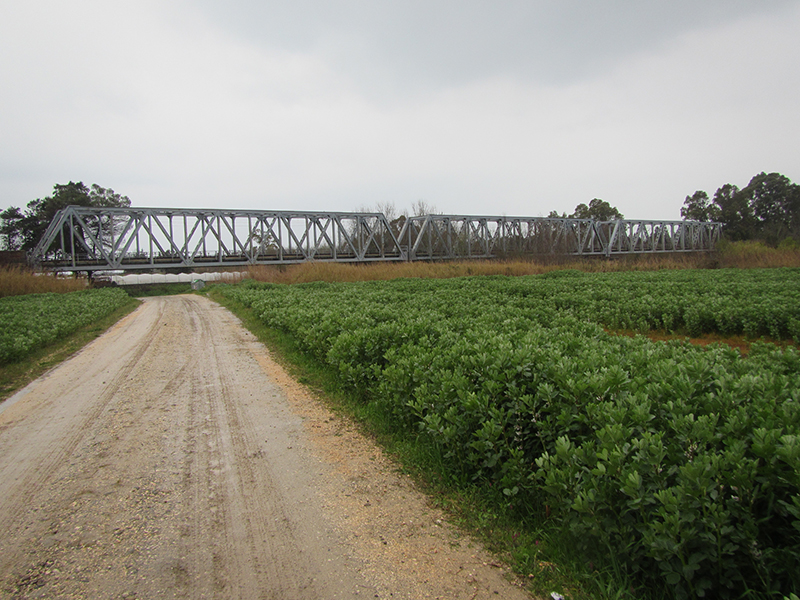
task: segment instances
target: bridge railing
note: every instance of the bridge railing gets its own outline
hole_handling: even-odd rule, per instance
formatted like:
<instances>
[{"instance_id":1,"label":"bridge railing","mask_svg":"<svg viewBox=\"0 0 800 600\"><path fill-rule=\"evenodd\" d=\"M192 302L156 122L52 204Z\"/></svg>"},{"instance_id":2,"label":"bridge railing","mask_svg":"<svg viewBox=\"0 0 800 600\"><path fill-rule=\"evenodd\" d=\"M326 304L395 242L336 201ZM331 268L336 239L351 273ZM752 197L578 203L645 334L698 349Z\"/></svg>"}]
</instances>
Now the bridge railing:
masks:
<instances>
[{"instance_id":1,"label":"bridge railing","mask_svg":"<svg viewBox=\"0 0 800 600\"><path fill-rule=\"evenodd\" d=\"M256 264L288 264L314 260L321 261L354 262L486 258L522 255L551 254L610 256L620 254L667 252L691 252L712 250L721 233L721 224L686 221L641 221L627 220L600 222L586 219L445 215L428 215L390 221L381 213L262 211L213 209L94 208L71 206L58 212L30 257L32 262L58 270L115 270L241 266Z\"/></svg>"}]
</instances>

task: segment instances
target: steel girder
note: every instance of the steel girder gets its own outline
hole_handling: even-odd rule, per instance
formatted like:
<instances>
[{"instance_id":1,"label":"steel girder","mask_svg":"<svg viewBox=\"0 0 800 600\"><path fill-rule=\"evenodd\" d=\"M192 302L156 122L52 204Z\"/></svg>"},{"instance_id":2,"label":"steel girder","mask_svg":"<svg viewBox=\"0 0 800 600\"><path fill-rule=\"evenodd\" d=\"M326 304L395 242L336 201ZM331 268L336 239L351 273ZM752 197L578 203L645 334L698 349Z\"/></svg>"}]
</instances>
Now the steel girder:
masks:
<instances>
[{"instance_id":1,"label":"steel girder","mask_svg":"<svg viewBox=\"0 0 800 600\"><path fill-rule=\"evenodd\" d=\"M428 215L389 222L382 213L335 213L194 209L116 208L91 208L71 206L58 212L31 256L32 262L60 270L80 271L184 268L298 263L311 260L349 262L483 258L543 254L593 255L605 256L642 253L711 251L721 234L721 224L686 221L643 221L625 220L601 222L586 219L440 215Z\"/></svg>"},{"instance_id":2,"label":"steel girder","mask_svg":"<svg viewBox=\"0 0 800 600\"><path fill-rule=\"evenodd\" d=\"M44 264L55 269L73 271L169 268L212 266L244 266L254 264L288 264L314 260L328 260L344 262L361 262L405 259L397 237L382 213L329 213L195 209L119 208L91 208L70 206L57 214L31 256L33 264Z\"/></svg>"}]
</instances>

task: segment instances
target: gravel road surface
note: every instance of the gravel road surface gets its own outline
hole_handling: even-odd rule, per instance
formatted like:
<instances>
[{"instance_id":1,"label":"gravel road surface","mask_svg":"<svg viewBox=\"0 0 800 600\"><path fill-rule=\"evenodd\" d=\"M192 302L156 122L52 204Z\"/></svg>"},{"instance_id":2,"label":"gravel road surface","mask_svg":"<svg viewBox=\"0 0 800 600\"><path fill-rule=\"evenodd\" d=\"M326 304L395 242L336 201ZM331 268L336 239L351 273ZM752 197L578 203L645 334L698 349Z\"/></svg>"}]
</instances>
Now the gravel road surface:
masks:
<instances>
[{"instance_id":1,"label":"gravel road surface","mask_svg":"<svg viewBox=\"0 0 800 600\"><path fill-rule=\"evenodd\" d=\"M349 423L330 413L271 359L267 350L227 311L204 297L190 295L146 299L140 308L67 361L0 405L0 598L153 599L159 598L324 599L351 598L414 599L530 598L479 545L460 535L391 463Z\"/></svg>"}]
</instances>

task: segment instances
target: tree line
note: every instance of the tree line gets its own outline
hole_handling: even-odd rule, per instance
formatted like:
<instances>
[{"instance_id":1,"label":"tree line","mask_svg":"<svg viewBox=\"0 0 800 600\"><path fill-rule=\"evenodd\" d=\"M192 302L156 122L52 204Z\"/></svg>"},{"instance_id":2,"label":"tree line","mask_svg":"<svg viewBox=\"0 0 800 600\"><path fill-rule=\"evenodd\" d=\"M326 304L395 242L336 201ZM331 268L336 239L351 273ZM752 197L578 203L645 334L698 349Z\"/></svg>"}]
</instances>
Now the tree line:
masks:
<instances>
[{"instance_id":1,"label":"tree line","mask_svg":"<svg viewBox=\"0 0 800 600\"><path fill-rule=\"evenodd\" d=\"M611 206L608 202L595 197L589 204L581 203L577 205L573 213L569 214L563 213L559 215L556 210L549 213L548 218L594 219L596 221L608 221L624 219L624 215L615 207Z\"/></svg>"},{"instance_id":2,"label":"tree line","mask_svg":"<svg viewBox=\"0 0 800 600\"><path fill-rule=\"evenodd\" d=\"M33 250L40 240L58 211L71 205L90 207L131 207L130 199L115 192L111 189L94 184L90 188L81 182L71 182L67 184L55 184L53 195L29 202L24 213L20 208L12 206L0 213L0 236L5 250Z\"/></svg>"},{"instance_id":3,"label":"tree line","mask_svg":"<svg viewBox=\"0 0 800 600\"><path fill-rule=\"evenodd\" d=\"M752 178L747 186L741 189L732 184L726 184L717 189L712 199L705 191L699 190L686 198L680 212L682 219L723 223L724 236L732 241L758 239L772 245L779 245L787 240L800 241L800 185L792 183L784 174L762 172ZM0 213L0 248L6 250L33 250L59 209L72 205L91 207L131 207L130 198L93 183L90 188L81 182L56 185L52 195L29 202L25 211L13 206ZM579 203L572 214L550 212L548 218L575 218L608 221L625 218L622 213L606 201L594 197L588 204ZM415 214L435 214L435 208L420 200L413 208ZM393 204L384 204L376 207L391 220L397 212Z\"/></svg>"},{"instance_id":4,"label":"tree line","mask_svg":"<svg viewBox=\"0 0 800 600\"><path fill-rule=\"evenodd\" d=\"M746 187L740 189L732 184L726 184L717 189L712 199L705 191L699 190L687 197L681 210L681 216L688 220L722 222L725 236L732 241L757 239L776 246L789 241L800 242L800 185L792 183L790 179L782 174L762 172L752 178Z\"/></svg>"}]
</instances>

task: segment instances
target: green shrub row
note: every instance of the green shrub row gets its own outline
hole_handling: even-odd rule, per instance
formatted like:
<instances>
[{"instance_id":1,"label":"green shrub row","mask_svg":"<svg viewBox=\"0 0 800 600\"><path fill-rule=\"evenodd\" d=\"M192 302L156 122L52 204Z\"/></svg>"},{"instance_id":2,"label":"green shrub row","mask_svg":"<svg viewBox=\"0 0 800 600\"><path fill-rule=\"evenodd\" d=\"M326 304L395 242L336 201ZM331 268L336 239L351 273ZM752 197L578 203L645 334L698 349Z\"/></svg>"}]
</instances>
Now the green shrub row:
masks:
<instances>
[{"instance_id":1,"label":"green shrub row","mask_svg":"<svg viewBox=\"0 0 800 600\"><path fill-rule=\"evenodd\" d=\"M391 412L400 427L417 428L423 441L437 447L453 481L485 487L523 520L548 521L570 536L596 564L612 559L617 569L650 590L668 590L671 597L781 597L800 587L800 353L756 343L747 359L726 346L702 349L683 343L654 343L645 338L609 336L601 326L611 314L634 314L658 303L643 298L678 298L686 285L695 291L697 301L737 297L752 315L766 298L789 298L797 287L797 271L769 272L762 294L738 295L736 278L747 272L730 272L704 279L694 273L584 275L568 273L552 277L478 278L289 286L249 284L224 288L224 293L251 307L267 325L289 332L305 350L338 371L344 384ZM797 304L784 304L776 319L785 324ZM701 308L683 303L683 314Z\"/></svg>"},{"instance_id":2,"label":"green shrub row","mask_svg":"<svg viewBox=\"0 0 800 600\"><path fill-rule=\"evenodd\" d=\"M0 299L0 365L21 360L37 349L67 336L82 327L102 318L128 302L130 298L123 290L110 288L94 290L85 290L62 294L50 293L13 296Z\"/></svg>"},{"instance_id":3,"label":"green shrub row","mask_svg":"<svg viewBox=\"0 0 800 600\"><path fill-rule=\"evenodd\" d=\"M800 269L744 270L726 269L586 274L576 272L558 275L547 283L532 286L525 282L517 284L513 293L537 297L580 318L586 318L615 329L680 331L692 335L715 333L724 335L743 334L753 338L767 336L777 339L792 339L800 344Z\"/></svg>"}]
</instances>

